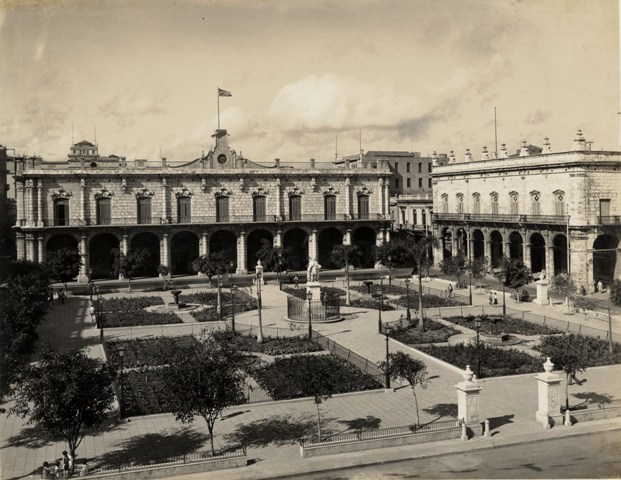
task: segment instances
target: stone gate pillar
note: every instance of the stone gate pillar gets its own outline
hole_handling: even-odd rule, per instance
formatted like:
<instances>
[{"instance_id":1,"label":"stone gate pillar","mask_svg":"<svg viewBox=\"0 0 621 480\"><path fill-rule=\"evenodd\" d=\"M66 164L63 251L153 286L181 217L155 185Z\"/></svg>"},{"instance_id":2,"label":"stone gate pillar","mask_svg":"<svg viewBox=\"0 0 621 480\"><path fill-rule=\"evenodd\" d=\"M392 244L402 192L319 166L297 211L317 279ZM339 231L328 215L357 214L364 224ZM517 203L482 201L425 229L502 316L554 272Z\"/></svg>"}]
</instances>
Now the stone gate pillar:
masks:
<instances>
[{"instance_id":1,"label":"stone gate pillar","mask_svg":"<svg viewBox=\"0 0 621 480\"><path fill-rule=\"evenodd\" d=\"M562 425L562 415L560 409L560 384L562 380L560 376L552 372L554 365L548 356L547 361L543 364L544 372L539 374L536 378L538 382L538 409L536 413L536 419L546 430L555 425Z\"/></svg>"},{"instance_id":2,"label":"stone gate pillar","mask_svg":"<svg viewBox=\"0 0 621 480\"><path fill-rule=\"evenodd\" d=\"M464 380L456 385L458 401L458 418L465 424L467 428L480 430L479 404L478 399L481 388L477 383L472 381L474 375L468 364L462 375ZM466 438L461 438L465 440Z\"/></svg>"}]
</instances>

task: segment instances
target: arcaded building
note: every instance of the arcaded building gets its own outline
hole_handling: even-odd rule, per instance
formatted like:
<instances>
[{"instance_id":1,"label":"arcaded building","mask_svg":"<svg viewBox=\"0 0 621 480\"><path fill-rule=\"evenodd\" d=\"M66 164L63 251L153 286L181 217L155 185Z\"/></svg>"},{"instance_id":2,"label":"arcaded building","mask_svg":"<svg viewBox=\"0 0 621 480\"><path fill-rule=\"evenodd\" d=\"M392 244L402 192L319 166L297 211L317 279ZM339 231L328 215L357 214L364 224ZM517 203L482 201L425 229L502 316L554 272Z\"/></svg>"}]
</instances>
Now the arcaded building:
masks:
<instances>
[{"instance_id":1,"label":"arcaded building","mask_svg":"<svg viewBox=\"0 0 621 480\"><path fill-rule=\"evenodd\" d=\"M174 275L192 273L191 262L200 256L223 251L230 261L232 272L246 273L256 265L256 254L265 238L275 246L289 247L294 251L293 268L305 268L309 258L317 258L324 268L330 268L329 253L335 245L352 243L360 246L365 253L361 266L374 266L373 246L388 239L390 230L389 197L390 170L384 161L363 168L317 162L284 163L277 159L269 166L253 162L236 153L229 145L229 136L226 130L216 130L212 147L206 155L185 163L173 164L166 161L128 160L117 155L100 156L97 145L85 141L73 145L67 160L17 159L16 168L17 201L17 258L43 262L47 252L65 247L79 250L84 261L78 281L110 276L114 248L119 248L124 252L144 247L150 252L148 272L155 276L159 265L168 266Z\"/></svg>"},{"instance_id":2,"label":"arcaded building","mask_svg":"<svg viewBox=\"0 0 621 480\"><path fill-rule=\"evenodd\" d=\"M434 202L433 230L441 241L441 251L436 252L435 259L438 263L460 251L472 258L485 257L496 267L504 256L522 259L534 274L545 270L548 276L569 271L577 285L592 291L594 283L601 281L606 285L621 277L621 267L618 257L621 232L621 152L591 150L582 132L578 130L571 151L554 152L547 137L541 149L524 143L513 156L502 146L496 159L485 147L477 160L469 150L459 160L451 151L448 164L433 166Z\"/></svg>"}]
</instances>

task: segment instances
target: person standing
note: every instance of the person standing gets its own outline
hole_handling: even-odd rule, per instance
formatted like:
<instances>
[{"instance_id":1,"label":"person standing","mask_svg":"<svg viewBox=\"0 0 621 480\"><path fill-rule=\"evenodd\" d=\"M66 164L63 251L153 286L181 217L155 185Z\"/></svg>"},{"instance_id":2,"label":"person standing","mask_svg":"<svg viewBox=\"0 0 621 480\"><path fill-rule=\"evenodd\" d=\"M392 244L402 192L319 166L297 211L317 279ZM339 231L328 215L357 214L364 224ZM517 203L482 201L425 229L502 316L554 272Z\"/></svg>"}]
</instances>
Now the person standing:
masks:
<instances>
[{"instance_id":1,"label":"person standing","mask_svg":"<svg viewBox=\"0 0 621 480\"><path fill-rule=\"evenodd\" d=\"M69 455L67 451L63 451L62 453L63 457L62 459L63 465L63 474L64 478L68 478L72 469L73 465L73 456Z\"/></svg>"},{"instance_id":2,"label":"person standing","mask_svg":"<svg viewBox=\"0 0 621 480\"><path fill-rule=\"evenodd\" d=\"M493 292L493 303L494 305L498 305L498 300L496 292Z\"/></svg>"},{"instance_id":3,"label":"person standing","mask_svg":"<svg viewBox=\"0 0 621 480\"><path fill-rule=\"evenodd\" d=\"M491 291L489 294L488 301L489 299L489 305L493 305L493 295Z\"/></svg>"}]
</instances>

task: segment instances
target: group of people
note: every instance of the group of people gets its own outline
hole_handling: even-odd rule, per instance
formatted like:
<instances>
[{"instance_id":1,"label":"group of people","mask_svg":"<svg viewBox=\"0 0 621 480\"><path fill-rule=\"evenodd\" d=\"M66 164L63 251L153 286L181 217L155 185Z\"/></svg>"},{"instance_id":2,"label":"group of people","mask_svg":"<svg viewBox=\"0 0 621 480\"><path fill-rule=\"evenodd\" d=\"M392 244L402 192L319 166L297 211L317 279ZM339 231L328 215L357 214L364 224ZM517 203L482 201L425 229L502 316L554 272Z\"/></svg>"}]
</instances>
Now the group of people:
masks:
<instances>
[{"instance_id":1,"label":"group of people","mask_svg":"<svg viewBox=\"0 0 621 480\"><path fill-rule=\"evenodd\" d=\"M50 304L54 306L55 300L55 298L59 300L61 304L65 304L66 295L65 291L62 289L55 290L51 288L48 291L48 299Z\"/></svg>"},{"instance_id":2,"label":"group of people","mask_svg":"<svg viewBox=\"0 0 621 480\"><path fill-rule=\"evenodd\" d=\"M498 300L496 292L494 291L495 292L490 292L489 295L488 299L489 301L489 305L498 305Z\"/></svg>"},{"instance_id":3,"label":"group of people","mask_svg":"<svg viewBox=\"0 0 621 480\"><path fill-rule=\"evenodd\" d=\"M73 456L66 451L63 451L61 459L52 464L47 461L43 463L41 478L48 479L68 478L74 474L74 461ZM78 476L83 477L87 476L89 472L89 466L85 458L78 471Z\"/></svg>"}]
</instances>

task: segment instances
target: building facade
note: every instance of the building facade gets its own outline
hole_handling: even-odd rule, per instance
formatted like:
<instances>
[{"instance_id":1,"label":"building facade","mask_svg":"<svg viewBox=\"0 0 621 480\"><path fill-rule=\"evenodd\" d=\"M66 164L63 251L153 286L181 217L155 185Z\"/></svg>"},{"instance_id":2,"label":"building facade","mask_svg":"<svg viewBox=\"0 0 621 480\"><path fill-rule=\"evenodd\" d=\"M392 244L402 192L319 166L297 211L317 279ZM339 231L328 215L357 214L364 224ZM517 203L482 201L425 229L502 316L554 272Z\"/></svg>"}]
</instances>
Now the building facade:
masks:
<instances>
[{"instance_id":1,"label":"building facade","mask_svg":"<svg viewBox=\"0 0 621 480\"><path fill-rule=\"evenodd\" d=\"M621 266L618 258L621 235L621 152L591 150L581 131L577 132L571 151L554 153L547 137L541 150L524 142L518 154L509 156L503 144L497 159L484 148L477 161L468 149L462 161L451 152L447 165L436 165L433 170L434 198L433 231L441 241L441 249L434 254L436 263L459 252L472 258L486 257L493 268L499 264L503 256L522 259L534 274L545 270L548 277L564 272L570 274L577 285L591 292L595 283L601 281L606 285L621 277Z\"/></svg>"},{"instance_id":2,"label":"building facade","mask_svg":"<svg viewBox=\"0 0 621 480\"><path fill-rule=\"evenodd\" d=\"M293 268L305 268L309 258L316 258L325 267L330 267L329 252L337 244L357 244L366 252L364 266L373 266L372 248L390 238L389 185L390 170L384 161L364 168L315 162L285 164L276 159L273 165L264 166L244 158L229 147L229 136L226 130L218 130L213 135L214 145L205 156L182 164L172 164L163 159L154 163L144 160L129 161L119 156L100 157L96 145L86 141L73 145L68 159L61 162L47 162L40 159L16 159L17 220L16 230L18 258L43 262L47 252L64 248L78 249L83 259L79 281L110 276L113 259L112 250L118 248L125 253L135 249L147 249L149 253L148 273L155 275L159 266L168 266L174 275L191 273L191 262L200 256L223 251L231 263L232 272L246 273L255 267L257 252L265 239L275 246L289 247L294 251Z\"/></svg>"}]
</instances>

